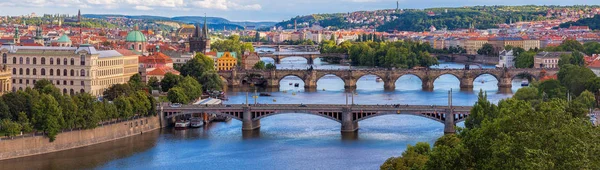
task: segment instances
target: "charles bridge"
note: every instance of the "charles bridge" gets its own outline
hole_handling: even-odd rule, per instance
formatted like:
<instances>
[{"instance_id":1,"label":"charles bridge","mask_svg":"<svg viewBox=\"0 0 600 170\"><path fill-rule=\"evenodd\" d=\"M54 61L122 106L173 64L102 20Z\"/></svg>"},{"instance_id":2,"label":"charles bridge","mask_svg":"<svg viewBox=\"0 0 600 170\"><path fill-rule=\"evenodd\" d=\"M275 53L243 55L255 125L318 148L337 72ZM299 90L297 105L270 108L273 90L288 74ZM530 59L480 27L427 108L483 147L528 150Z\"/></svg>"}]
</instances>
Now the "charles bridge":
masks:
<instances>
[{"instance_id":1,"label":"charles bridge","mask_svg":"<svg viewBox=\"0 0 600 170\"><path fill-rule=\"evenodd\" d=\"M239 87L246 83L246 77L260 75L267 83L267 87L278 88L282 79L288 76L295 76L303 80L306 89L311 90L316 90L318 80L327 75L333 75L339 77L344 81L345 87L348 90L356 89L356 82L362 77L366 75L374 75L382 79L385 90L394 90L396 81L401 77L405 75L413 75L417 77L421 80L423 90L431 91L434 87L434 81L439 77L443 75L451 75L456 77L460 82L460 88L468 90L473 88L474 80L478 77L485 74L491 75L498 80L498 87L502 89L511 88L513 79L517 77L521 77L538 80L547 75L553 75L557 73L559 69L360 69L338 70L325 70L309 69L303 70L278 69L274 70L240 70L220 71L219 74L229 87Z\"/></svg>"},{"instance_id":2,"label":"charles bridge","mask_svg":"<svg viewBox=\"0 0 600 170\"><path fill-rule=\"evenodd\" d=\"M463 121L470 115L471 106L451 106L451 101L448 106L422 105L347 105L313 104L301 105L295 104L264 104L246 105L242 104L220 105L185 105L174 107L165 104L160 106L160 111L162 120L167 121L175 119L178 116L188 115L198 113L204 113L230 117L237 120L242 121L242 130L247 131L259 130L260 126L260 120L267 117L280 114L291 114L298 113L314 115L329 119L341 123L341 132L356 132L359 127L358 122L371 118L386 115L396 114L421 116L444 124L444 133L455 133L455 127L456 123Z\"/></svg>"}]
</instances>

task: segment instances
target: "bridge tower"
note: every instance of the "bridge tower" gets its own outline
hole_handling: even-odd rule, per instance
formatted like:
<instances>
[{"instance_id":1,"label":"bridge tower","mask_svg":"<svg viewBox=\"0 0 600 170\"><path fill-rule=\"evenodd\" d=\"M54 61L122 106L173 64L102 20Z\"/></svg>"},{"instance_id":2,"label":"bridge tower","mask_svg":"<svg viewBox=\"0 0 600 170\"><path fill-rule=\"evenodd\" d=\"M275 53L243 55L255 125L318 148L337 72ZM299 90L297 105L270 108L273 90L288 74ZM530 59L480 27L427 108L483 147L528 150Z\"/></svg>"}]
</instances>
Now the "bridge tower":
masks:
<instances>
[{"instance_id":1,"label":"bridge tower","mask_svg":"<svg viewBox=\"0 0 600 170\"><path fill-rule=\"evenodd\" d=\"M249 131L258 130L260 127L260 120L252 120L252 112L251 114L250 109L248 106L244 106L246 107L243 107L242 124L242 130L245 131Z\"/></svg>"}]
</instances>

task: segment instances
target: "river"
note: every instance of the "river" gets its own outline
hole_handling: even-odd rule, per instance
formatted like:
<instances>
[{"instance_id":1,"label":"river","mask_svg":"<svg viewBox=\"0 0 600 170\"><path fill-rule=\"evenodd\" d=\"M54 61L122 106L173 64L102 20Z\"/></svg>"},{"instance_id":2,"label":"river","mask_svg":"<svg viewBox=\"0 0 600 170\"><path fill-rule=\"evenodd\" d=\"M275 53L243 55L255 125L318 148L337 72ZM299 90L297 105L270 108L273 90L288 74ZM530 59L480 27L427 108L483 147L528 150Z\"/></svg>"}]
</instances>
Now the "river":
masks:
<instances>
[{"instance_id":1,"label":"river","mask_svg":"<svg viewBox=\"0 0 600 170\"><path fill-rule=\"evenodd\" d=\"M387 158L400 155L408 145L423 141L432 143L443 134L443 124L421 117L406 115L387 115L366 120L359 123L360 128L357 134L348 136L340 134L340 123L317 116L301 114L281 114L262 119L260 131L253 133L241 133L241 123L235 119L225 123L213 123L203 128L177 131L167 128L142 135L91 146L59 152L23 158L0 161L0 169L180 169L357 169L377 169ZM354 102L358 104L424 104L447 105L448 90L453 89L453 105L472 105L476 102L479 89L486 91L489 99L494 102L510 97L520 86L520 81L514 81L512 92L499 92L494 76L484 75L476 78L473 91L459 91L459 80L450 75L444 75L435 81L433 91L422 91L420 80L413 76L403 76L396 83L396 91L388 92L383 91L383 82L375 82L375 76L365 76L358 80ZM346 102L342 80L334 76L319 79L316 92L304 92L302 81L295 77L287 77L282 80L279 92L272 92L272 97L259 97L257 103L269 103L342 104ZM307 67L303 58L284 58L278 68L300 68ZM246 103L246 92L227 92L229 99L226 103ZM329 65L316 61L316 69L347 69L347 66ZM444 63L434 68L461 68L465 66L455 63ZM299 88L287 85L290 83L301 83ZM487 69L494 66L482 66Z\"/></svg>"}]
</instances>

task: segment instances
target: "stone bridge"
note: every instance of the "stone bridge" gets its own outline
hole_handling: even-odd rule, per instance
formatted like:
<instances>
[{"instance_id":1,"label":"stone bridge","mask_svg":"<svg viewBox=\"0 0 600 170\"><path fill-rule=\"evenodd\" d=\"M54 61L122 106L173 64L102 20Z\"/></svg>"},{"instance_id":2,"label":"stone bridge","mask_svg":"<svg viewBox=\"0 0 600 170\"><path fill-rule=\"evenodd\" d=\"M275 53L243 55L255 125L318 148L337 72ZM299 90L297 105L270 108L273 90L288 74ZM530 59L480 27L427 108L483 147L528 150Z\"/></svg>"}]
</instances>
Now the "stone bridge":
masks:
<instances>
[{"instance_id":1,"label":"stone bridge","mask_svg":"<svg viewBox=\"0 0 600 170\"><path fill-rule=\"evenodd\" d=\"M433 90L434 86L434 81L442 75L451 75L456 77L460 82L460 87L467 90L473 88L474 80L478 77L485 74L491 75L497 79L499 88L510 89L512 86L512 80L518 76L529 77L536 80L546 75L553 75L557 73L559 69L468 69L420 69L364 69L342 70L319 70L314 69L310 70L240 70L222 71L218 73L226 82L230 87L238 87L244 84L244 77L251 75L261 75L267 82L268 87L278 88L282 79L287 76L295 76L303 80L306 89L311 90L316 90L318 80L327 75L333 75L339 77L344 81L344 85L347 90L351 90L356 89L356 84L357 80L366 75L374 75L382 79L385 90L394 90L396 81L401 77L405 75L413 75L421 79L423 90Z\"/></svg>"},{"instance_id":2,"label":"stone bridge","mask_svg":"<svg viewBox=\"0 0 600 170\"><path fill-rule=\"evenodd\" d=\"M384 115L396 114L421 116L444 124L444 133L455 133L455 127L456 123L463 121L470 115L471 106L456 106L452 107L446 106L422 105L340 105L318 104L311 105L285 104L269 104L247 105L236 104L238 105L184 105L180 107L171 107L168 105L161 105L160 110L161 115L165 120L172 119L178 116L199 113L206 113L230 117L237 120L242 121L242 131L255 130L260 128L260 120L267 117L280 114L287 114L300 113L314 115L329 119L341 123L341 132L354 132L358 130L358 123L363 120Z\"/></svg>"},{"instance_id":3,"label":"stone bridge","mask_svg":"<svg viewBox=\"0 0 600 170\"><path fill-rule=\"evenodd\" d=\"M280 51L283 49L288 50L307 51L318 51L319 47L318 45L265 45L260 45L256 44L252 46L255 48L275 48L275 51Z\"/></svg>"},{"instance_id":4,"label":"stone bridge","mask_svg":"<svg viewBox=\"0 0 600 170\"><path fill-rule=\"evenodd\" d=\"M307 64L314 64L314 60L317 58L322 57L335 57L345 59L349 56L347 54L339 53L332 53L322 54L318 51L312 51L308 52L283 52L263 53L259 53L259 57L264 58L262 57L269 58L273 58L276 64L280 64L281 63L281 59L288 57L301 57L306 59L307 60Z\"/></svg>"}]
</instances>

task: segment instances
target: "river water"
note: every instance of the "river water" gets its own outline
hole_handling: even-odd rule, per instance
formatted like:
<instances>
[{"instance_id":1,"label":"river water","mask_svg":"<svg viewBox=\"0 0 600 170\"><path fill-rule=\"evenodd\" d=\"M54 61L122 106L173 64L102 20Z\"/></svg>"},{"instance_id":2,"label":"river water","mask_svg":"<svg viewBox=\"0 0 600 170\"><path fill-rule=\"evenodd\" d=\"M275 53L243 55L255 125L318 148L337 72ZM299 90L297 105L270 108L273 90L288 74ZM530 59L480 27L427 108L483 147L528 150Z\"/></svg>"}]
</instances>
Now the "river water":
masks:
<instances>
[{"instance_id":1,"label":"river water","mask_svg":"<svg viewBox=\"0 0 600 170\"><path fill-rule=\"evenodd\" d=\"M386 115L359 122L360 130L354 135L341 135L340 124L334 121L317 116L301 114L281 114L262 119L260 131L252 133L242 133L241 123L235 119L225 123L213 123L203 128L178 131L167 128L142 135L77 149L23 158L0 161L0 169L180 169L347 169L377 169L387 158L400 155L408 145L423 141L432 143L443 134L443 124L421 117L405 115ZM388 92L383 91L383 82L375 82L376 76L365 76L358 80L354 102L358 104L402 104L447 105L448 90L453 89L453 105L473 105L477 99L477 93L481 89L487 92L489 100L495 102L511 96L520 86L520 81L514 81L512 92L499 92L494 77L486 74L476 78L473 91L459 91L459 80L450 75L444 75L435 81L433 91L421 91L421 81L413 76L403 76L396 83L396 91ZM279 92L272 92L270 97L259 97L257 103L268 103L343 104L346 100L342 80L334 76L319 79L316 92L304 92L302 81L295 77L287 77L282 80ZM308 67L304 58L284 58L277 68L303 68ZM227 92L229 99L226 103L246 103L246 92ZM347 66L329 65L316 61L314 68L319 69L347 69ZM455 63L444 63L434 68L461 68L465 66ZM288 85L290 83L301 83L299 88ZM494 66L482 66L487 69ZM273 60L265 59L268 63ZM250 102L254 102L250 96Z\"/></svg>"}]
</instances>

